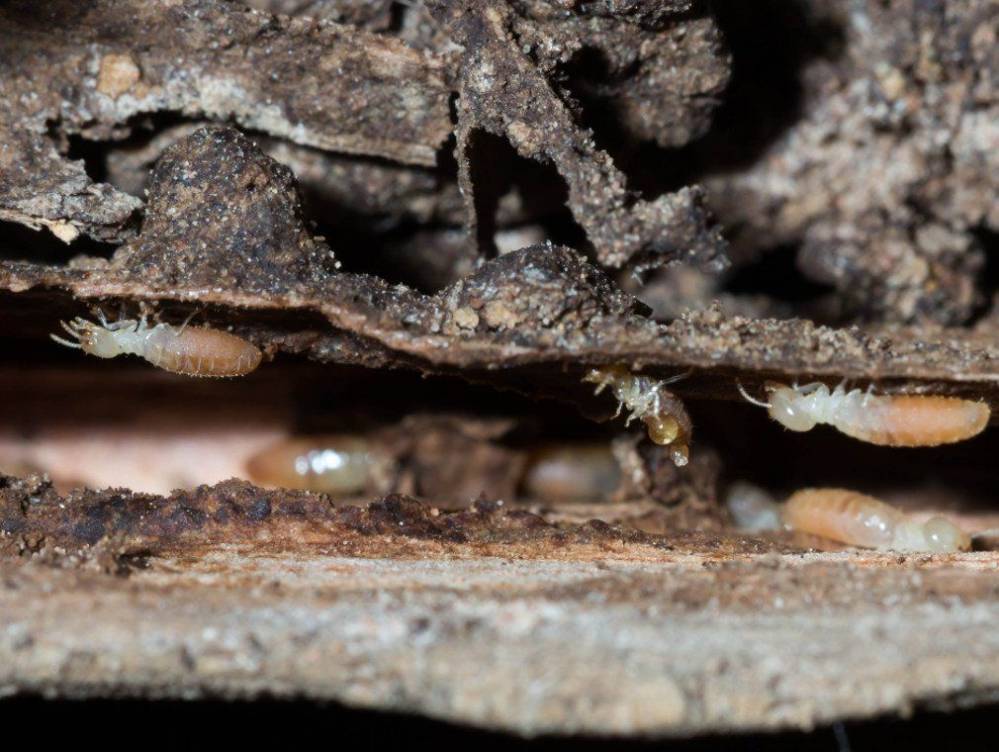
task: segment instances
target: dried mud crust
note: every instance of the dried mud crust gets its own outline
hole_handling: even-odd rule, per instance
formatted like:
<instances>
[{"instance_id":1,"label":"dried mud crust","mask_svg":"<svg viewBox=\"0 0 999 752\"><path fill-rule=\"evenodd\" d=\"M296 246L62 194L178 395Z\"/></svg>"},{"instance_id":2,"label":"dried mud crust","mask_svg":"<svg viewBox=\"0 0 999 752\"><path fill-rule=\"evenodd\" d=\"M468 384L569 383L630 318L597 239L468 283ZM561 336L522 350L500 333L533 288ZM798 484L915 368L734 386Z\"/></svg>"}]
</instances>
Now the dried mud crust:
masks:
<instances>
[{"instance_id":1,"label":"dried mud crust","mask_svg":"<svg viewBox=\"0 0 999 752\"><path fill-rule=\"evenodd\" d=\"M54 122L57 134L104 140L124 137L137 115L165 112L238 121L242 125L301 144L350 153L375 155L407 163L432 164L451 130L448 88L441 59L429 52L413 50L398 40L338 25L284 19L243 9L235 4L198 0L178 4L103 0L95 4L8 2L0 10L2 26L0 92L10 111L0 122L5 148L0 204L3 217L31 225L56 225L68 240L81 231L103 240L121 240L130 235L129 219L140 203L132 197L88 180L80 164L58 156L48 128Z\"/></svg>"},{"instance_id":2,"label":"dried mud crust","mask_svg":"<svg viewBox=\"0 0 999 752\"><path fill-rule=\"evenodd\" d=\"M804 728L840 719L908 711L925 703L962 705L989 700L999 686L999 644L993 627L999 612L994 553L915 557L867 552L810 553L781 538L750 538L712 533L651 535L597 522L553 525L537 515L487 504L448 514L397 496L363 507L335 507L322 496L264 491L236 481L164 499L111 491L58 498L42 482L2 480L0 499L0 690L78 697L303 697L426 715L525 735L582 733L666 736L755 729Z\"/></svg>"},{"instance_id":3,"label":"dried mud crust","mask_svg":"<svg viewBox=\"0 0 999 752\"><path fill-rule=\"evenodd\" d=\"M733 233L737 261L754 251L799 242L798 265L810 279L834 285L853 315L873 320L903 322L930 321L952 325L968 322L983 305L978 284L985 260L981 234L999 229L995 179L999 169L999 97L995 73L999 70L999 9L994 2L927 3L905 0L890 3L808 2L801 4L803 28L815 28L817 50L824 43L831 49L810 61L801 72L802 111L799 119L749 167L707 180L711 205Z\"/></svg>"},{"instance_id":4,"label":"dried mud crust","mask_svg":"<svg viewBox=\"0 0 999 752\"><path fill-rule=\"evenodd\" d=\"M546 6L439 4L397 37L307 17L296 19L245 10L234 4L197 0L176 4L105 0L82 8L64 2L39 6L24 2L6 4L0 19L11 32L4 40L7 64L0 82L0 93L13 107L2 134L23 142L7 152L7 179L0 186L0 216L35 227L46 226L68 242L82 232L102 240L120 241L132 235L138 200L108 186L91 183L80 165L60 156L51 135L108 141L130 135L140 115L164 113L229 121L304 146L428 167L437 164L439 151L453 131L459 135L459 185L467 198L469 245L475 248L477 216L465 136L480 127L511 139L524 156L552 162L570 185L569 206L586 228L602 262L618 266L633 258L652 265L682 257L716 267L724 262L724 242L702 207L703 193L694 186L647 204L632 199L610 158L595 146L547 79L574 51L617 47L622 41L671 40L658 52L644 42L630 59L614 60L618 82L604 86L636 128L651 131L667 121L673 127L669 142L682 143L705 129L714 98L726 81L727 63L711 19L703 11L692 21L668 3L636 17L658 21L674 15L666 32L637 26L631 9L611 10L600 18L585 19L565 8L555 13L576 29L553 47L537 44L539 60L528 58L496 24L486 59L478 60L478 38L459 55L465 26L449 23L454 12L480 26L489 14L518 19L525 38L556 28ZM546 134L558 148L541 150L524 139L527 120L517 119L513 132L495 125L517 108L532 107L557 118ZM683 71L671 96L645 107L629 96L633 83L646 89L674 71ZM345 8L330 15L385 32L384 13ZM488 92L489 69L516 69L518 78ZM35 176L39 159L32 154L45 155L45 175L62 175L58 183ZM450 100L455 91L462 101L457 126L451 122ZM473 90L459 80L472 73L470 65L480 65ZM450 182L439 189L446 204L454 194ZM437 186L420 189L432 202Z\"/></svg>"},{"instance_id":5,"label":"dried mud crust","mask_svg":"<svg viewBox=\"0 0 999 752\"><path fill-rule=\"evenodd\" d=\"M541 396L553 394L593 406L592 394L578 380L589 363L621 363L668 375L693 368L698 372L676 385L677 391L735 398L734 377L743 378L748 385L773 375L790 379L807 376L888 381L887 387L948 389L991 396L999 350L986 332L903 328L891 330L831 329L805 322L728 318L712 309L688 315L666 326L644 318L645 308L578 253L550 244L526 248L481 265L477 271L433 296L369 276L339 271L330 248L307 230L291 174L233 129L210 128L197 131L169 148L152 177L143 232L117 249L111 260L79 258L65 268L4 261L0 268L0 287L18 294L4 304L53 310L73 310L57 291L69 292L85 305L152 302L204 312L220 324L230 321L272 356L280 352L299 353L320 361L415 368L425 372L452 373ZM56 315L26 318L25 337L57 328Z\"/></svg>"},{"instance_id":6,"label":"dried mud crust","mask_svg":"<svg viewBox=\"0 0 999 752\"><path fill-rule=\"evenodd\" d=\"M703 207L703 191L691 186L651 201L637 200L627 189L625 176L616 168L608 154L597 147L590 132L576 124L573 113L529 56L521 50L535 47L528 35L518 39L516 25L523 20L505 5L478 1L469 3L429 2L426 7L455 43L464 47L459 82L457 141L459 181L469 205L470 225L477 220L473 197L475 189L471 160L476 131L485 131L507 139L522 156L552 162L568 186L568 205L594 247L597 260L607 266L620 267L628 263L656 266L673 260L691 261L715 270L725 267L724 240ZM710 90L719 91L725 79L721 75Z\"/></svg>"}]
</instances>

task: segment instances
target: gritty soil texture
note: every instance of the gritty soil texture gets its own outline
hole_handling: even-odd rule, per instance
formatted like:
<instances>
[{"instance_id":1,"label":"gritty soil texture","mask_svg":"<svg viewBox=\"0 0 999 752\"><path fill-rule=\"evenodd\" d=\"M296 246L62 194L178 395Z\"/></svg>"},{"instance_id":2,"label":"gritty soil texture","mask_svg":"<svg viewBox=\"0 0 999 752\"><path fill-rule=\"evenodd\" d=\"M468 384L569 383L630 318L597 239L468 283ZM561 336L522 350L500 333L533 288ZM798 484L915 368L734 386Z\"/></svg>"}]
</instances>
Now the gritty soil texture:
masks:
<instances>
[{"instance_id":1,"label":"gritty soil texture","mask_svg":"<svg viewBox=\"0 0 999 752\"><path fill-rule=\"evenodd\" d=\"M382 473L348 496L261 488L239 479L157 495L62 482L55 467L0 470L0 692L90 697L301 697L406 712L518 733L670 736L794 727L994 699L999 681L991 435L923 454L862 446L830 431L790 435L740 398L738 385L761 397L766 381L843 383L884 393L949 394L999 405L996 292L999 8L993 0L710 3L705 0L430 0L400 3L350 0L102 0L91 2L0 2L0 301L2 441L44 442L62 429L156 439L165 424L193 433L217 424L295 436L347 432L387 459ZM727 484L746 478L780 494L826 479L945 512L982 530L973 553L927 557L846 550L780 533L751 536L734 531L721 501ZM133 358L100 361L47 340L63 320L101 314L227 329L263 350L261 369L240 381L188 384ZM582 379L600 365L672 380L662 400L693 420L690 463L683 468L615 413L617 402ZM544 446L585 464L584 444L617 464L614 492L574 503L525 495L525 472Z\"/></svg>"}]
</instances>

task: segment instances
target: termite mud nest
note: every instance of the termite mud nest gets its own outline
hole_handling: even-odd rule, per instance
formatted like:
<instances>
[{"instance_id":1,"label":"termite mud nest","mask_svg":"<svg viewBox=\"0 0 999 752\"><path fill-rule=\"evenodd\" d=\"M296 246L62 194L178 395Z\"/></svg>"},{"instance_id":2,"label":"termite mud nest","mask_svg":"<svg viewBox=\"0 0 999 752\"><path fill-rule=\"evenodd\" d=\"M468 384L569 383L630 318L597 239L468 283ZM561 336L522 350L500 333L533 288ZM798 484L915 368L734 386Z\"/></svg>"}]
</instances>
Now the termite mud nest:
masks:
<instances>
[{"instance_id":1,"label":"termite mud nest","mask_svg":"<svg viewBox=\"0 0 999 752\"><path fill-rule=\"evenodd\" d=\"M720 529L728 519L719 502L731 481L750 480L780 494L826 482L888 493L943 487L946 504L983 497L994 431L943 450L886 449L857 444L826 430L790 435L740 398L739 387L762 396L766 382L840 384L884 394L929 394L999 404L996 293L998 68L995 5L801 1L758 10L734 3L668 0L625 2L265 2L103 0L85 4L8 2L0 7L0 317L5 406L0 470L32 481L4 480L4 532L30 548L31 535L103 539L116 524L134 528L136 497L78 490L113 485L172 496L155 535L193 526L207 513L196 485L236 476L269 488L296 485L331 497L260 495L261 506L279 502L302 524L361 525L329 503L419 498L441 513L499 501L548 515L563 502L578 504L582 514L645 529ZM134 359L97 360L49 342L61 320L136 320L145 313L172 331L219 332L264 357L259 369L236 380L190 384ZM661 393L617 392L638 421L626 427L611 389L595 395L593 373L614 373ZM34 523L33 492L46 510L58 493L70 493L67 520ZM921 450L962 463L963 472L925 461ZM188 357L169 344L151 362ZM240 502L237 517L253 519L253 501ZM446 537L447 522L428 517L424 523ZM252 498L249 485L225 492Z\"/></svg>"}]
</instances>

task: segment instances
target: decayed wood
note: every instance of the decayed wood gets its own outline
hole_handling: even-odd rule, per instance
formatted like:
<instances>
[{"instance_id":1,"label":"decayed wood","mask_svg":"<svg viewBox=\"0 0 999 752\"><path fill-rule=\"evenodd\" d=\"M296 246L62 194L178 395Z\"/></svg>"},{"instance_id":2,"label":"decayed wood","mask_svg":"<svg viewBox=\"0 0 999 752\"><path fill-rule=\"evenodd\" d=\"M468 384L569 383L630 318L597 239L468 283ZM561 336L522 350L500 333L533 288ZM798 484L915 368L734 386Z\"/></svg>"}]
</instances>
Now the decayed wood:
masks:
<instances>
[{"instance_id":1,"label":"decayed wood","mask_svg":"<svg viewBox=\"0 0 999 752\"><path fill-rule=\"evenodd\" d=\"M89 139L110 139L127 134L127 123L143 113L168 112L228 120L298 143L342 152L374 155L409 163L431 165L451 130L446 73L441 59L430 52L413 50L398 40L328 23L281 19L212 0L195 0L181 4L105 0L97 4L8 2L0 11L0 92L7 110L0 119L0 133L6 145L0 177L0 208L8 219L52 227L67 241L83 231L105 241L128 237L125 223L140 202L87 179L81 167L55 155L45 124L56 121L62 133L79 133Z\"/></svg>"},{"instance_id":2,"label":"decayed wood","mask_svg":"<svg viewBox=\"0 0 999 752\"><path fill-rule=\"evenodd\" d=\"M302 696L431 715L524 734L589 732L658 735L795 727L936 703L985 702L999 691L995 551L936 557L810 549L817 541L724 532L717 486L748 470L787 485L837 472L837 481L872 478L908 498L915 465L953 464L938 498L969 532L997 526L993 513L959 517L953 507L992 494L991 433L926 457L897 459L831 434L786 435L757 408L711 405L772 380L872 383L877 393L954 394L999 405L995 313L959 330L920 326L925 321L968 324L984 312L983 249L994 224L988 173L994 39L985 2L934 8L918 2L793 4L812 44L817 20L830 19L829 48L780 70L806 90L800 118L743 154L710 153L730 132L716 129L682 155L670 150L705 134L731 65L718 28L760 42L771 25L798 29L782 14L760 21L683 0L487 3L434 0L423 7L314 2L353 26L250 12L231 2L102 0L96 4L5 2L0 13L0 219L120 244L110 258L78 257L63 266L0 260L0 328L12 363L71 356L42 349L60 318L148 306L172 324L190 315L253 342L265 355L260 370L233 386L227 409L282 436L315 381L292 386L277 361L293 355L315 360L313 378L341 378L341 364L457 377L538 398L555 397L598 419L615 410L582 379L594 365L656 379L674 376L695 425L690 467L679 470L634 435L604 436L629 484L609 504L560 504L515 498L527 443L498 429L516 417L446 421L443 409L415 416L420 397L405 393L394 422L367 433L411 478L365 489L361 502L228 482L158 497L120 490L57 492L45 479L0 477L0 691L89 696ZM43 379L2 372L7 419L46 437L32 409L84 431L109 417L151 433L148 388L190 432L209 423L199 405L223 406L206 393L135 370L135 401L95 367L66 358L60 400L45 398ZM742 226L735 263L751 269L759 251L801 240L804 273L836 285L828 300L868 327L832 328L801 319L757 317L828 310L771 295L765 281L741 294L689 267L646 283L607 272L684 259L716 273L726 247L689 175L710 175L721 216ZM516 177L538 181L541 200L488 175L489 150L508 147L535 165ZM119 188L96 184L72 155L102 141L98 163ZM574 408L552 408L545 435L562 439L582 420ZM346 215L356 227L383 217L371 244L335 232ZM233 128L203 125L214 118L267 134L260 145ZM564 199L581 232L550 216ZM561 229L577 248L536 240ZM488 190L512 197L488 217ZM293 173L294 169L316 203L304 210ZM495 230L531 240L501 248ZM738 121L738 87L721 116ZM325 195L342 214L320 210Z\"/></svg>"},{"instance_id":3,"label":"decayed wood","mask_svg":"<svg viewBox=\"0 0 999 752\"><path fill-rule=\"evenodd\" d=\"M245 484L226 484L165 500L111 492L56 498L44 486L4 481L0 576L0 689L86 697L104 695L210 697L302 696L414 713L523 734L575 733L671 736L756 729L805 728L840 718L906 712L925 704L985 702L999 689L999 640L993 627L999 611L993 574L995 553L925 556L866 553L807 553L788 540L697 534L648 535L597 523L551 525L542 517L489 504L449 515L398 497L364 508L333 508L323 497L262 491Z\"/></svg>"}]
</instances>

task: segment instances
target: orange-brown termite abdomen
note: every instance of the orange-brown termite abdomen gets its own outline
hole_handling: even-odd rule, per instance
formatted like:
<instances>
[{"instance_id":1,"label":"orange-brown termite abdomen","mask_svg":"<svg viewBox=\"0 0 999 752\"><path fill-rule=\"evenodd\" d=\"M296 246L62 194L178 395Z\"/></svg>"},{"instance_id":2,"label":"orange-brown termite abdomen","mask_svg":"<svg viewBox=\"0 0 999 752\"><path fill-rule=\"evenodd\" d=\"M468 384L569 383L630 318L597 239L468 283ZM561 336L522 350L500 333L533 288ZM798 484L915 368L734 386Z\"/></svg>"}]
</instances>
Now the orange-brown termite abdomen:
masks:
<instances>
[{"instance_id":1,"label":"orange-brown termite abdomen","mask_svg":"<svg viewBox=\"0 0 999 752\"><path fill-rule=\"evenodd\" d=\"M898 447L911 447L934 446L956 442L971 438L985 429L990 417L990 409L987 404L953 397L914 395L898 395L889 397L877 398L877 403L870 406L867 417L853 425L837 425L840 429L849 435L875 444Z\"/></svg>"},{"instance_id":2,"label":"orange-brown termite abdomen","mask_svg":"<svg viewBox=\"0 0 999 752\"><path fill-rule=\"evenodd\" d=\"M144 356L151 363L165 370L184 375L206 377L231 377L244 375L256 369L261 362L262 352L250 342L230 333L205 327L186 327L179 331L167 326L150 335Z\"/></svg>"},{"instance_id":3,"label":"orange-brown termite abdomen","mask_svg":"<svg viewBox=\"0 0 999 752\"><path fill-rule=\"evenodd\" d=\"M970 536L949 520L938 515L924 521L892 507L872 497L849 490L830 488L804 489L792 495L782 510L783 522L792 529L853 545L879 549L944 553L968 550L970 546Z\"/></svg>"},{"instance_id":4,"label":"orange-brown termite abdomen","mask_svg":"<svg viewBox=\"0 0 999 752\"><path fill-rule=\"evenodd\" d=\"M321 435L281 441L259 452L248 460L246 467L250 479L263 485L306 490L335 494L356 494L377 484L378 477L391 465L391 458L360 436L342 435Z\"/></svg>"},{"instance_id":5,"label":"orange-brown termite abdomen","mask_svg":"<svg viewBox=\"0 0 999 752\"><path fill-rule=\"evenodd\" d=\"M793 530L853 545L874 548L885 548L890 546L893 540L895 527L904 515L898 510L870 496L844 489L823 488L819 489L804 489L793 494L785 504L782 513L784 523Z\"/></svg>"}]
</instances>

